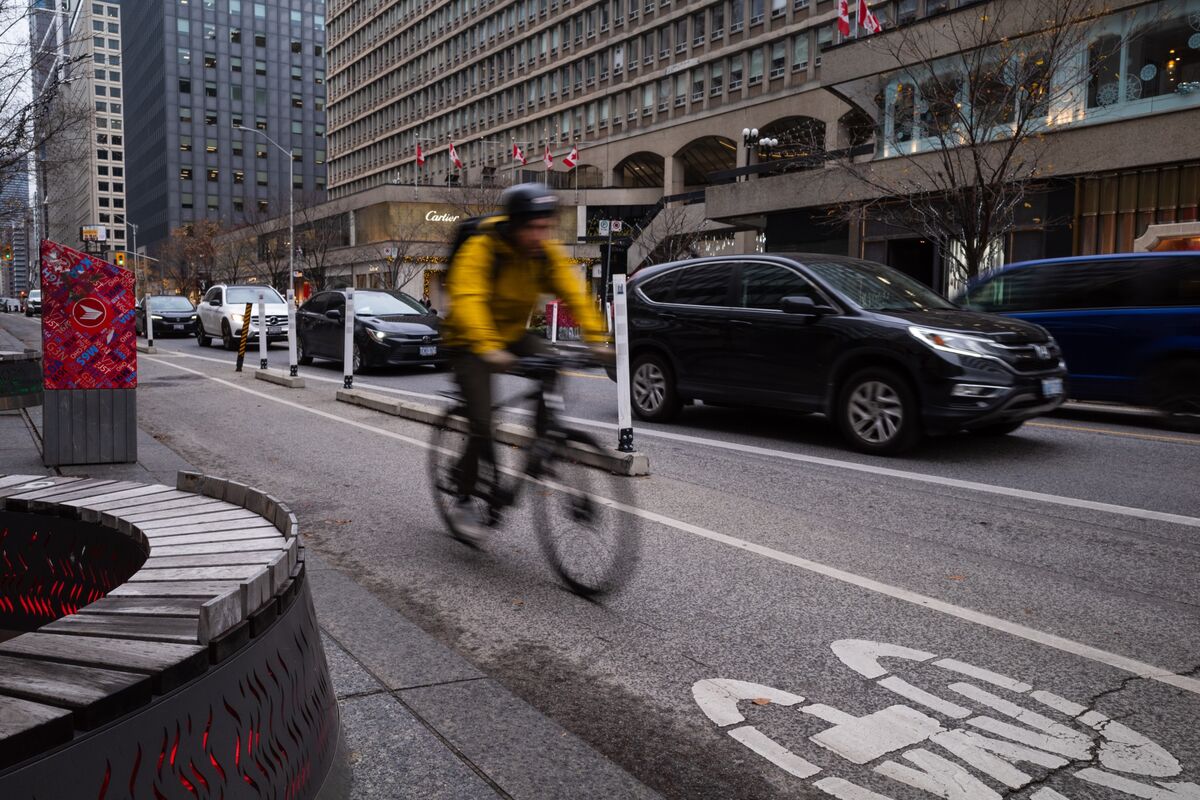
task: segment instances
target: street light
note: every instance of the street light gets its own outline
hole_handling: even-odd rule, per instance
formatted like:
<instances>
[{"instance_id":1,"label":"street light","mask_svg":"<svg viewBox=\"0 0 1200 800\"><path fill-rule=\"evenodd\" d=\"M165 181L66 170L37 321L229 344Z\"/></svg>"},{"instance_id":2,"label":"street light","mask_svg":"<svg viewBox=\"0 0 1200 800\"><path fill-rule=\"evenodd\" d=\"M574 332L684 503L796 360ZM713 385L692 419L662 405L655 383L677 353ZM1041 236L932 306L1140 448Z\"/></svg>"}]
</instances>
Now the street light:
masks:
<instances>
[{"instance_id":1,"label":"street light","mask_svg":"<svg viewBox=\"0 0 1200 800\"><path fill-rule=\"evenodd\" d=\"M295 248L294 237L294 160L291 152L280 145L263 131L257 129L238 125L233 129L249 132L253 134L262 136L265 140L286 156L289 167L289 233L288 237L289 257L289 276L294 274L294 252Z\"/></svg>"},{"instance_id":2,"label":"street light","mask_svg":"<svg viewBox=\"0 0 1200 800\"><path fill-rule=\"evenodd\" d=\"M294 288L295 280L294 257L296 248L294 238L294 159L291 151L284 148L261 130L235 125L235 129L262 136L265 140L286 156L289 168L289 208L288 247L289 257L288 266L289 284L288 293L289 297L288 310L289 373L292 378L298 375L295 321L295 293ZM265 314L260 314L260 331L264 331L266 326ZM262 362L262 369L266 367L265 358Z\"/></svg>"}]
</instances>

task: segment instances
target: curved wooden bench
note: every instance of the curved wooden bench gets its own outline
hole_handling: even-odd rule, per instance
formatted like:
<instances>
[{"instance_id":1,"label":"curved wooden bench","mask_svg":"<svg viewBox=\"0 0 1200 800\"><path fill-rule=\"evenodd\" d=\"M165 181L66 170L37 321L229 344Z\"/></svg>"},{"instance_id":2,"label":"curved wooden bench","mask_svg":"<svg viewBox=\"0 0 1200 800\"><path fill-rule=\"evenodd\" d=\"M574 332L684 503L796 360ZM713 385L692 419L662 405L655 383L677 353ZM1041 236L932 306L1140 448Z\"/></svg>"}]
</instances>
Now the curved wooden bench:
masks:
<instances>
[{"instance_id":1,"label":"curved wooden bench","mask_svg":"<svg viewBox=\"0 0 1200 800\"><path fill-rule=\"evenodd\" d=\"M56 567L63 581L38 585L38 596L22 597L22 605L58 618L0 643L0 797L63 796L46 789L55 779L54 753L70 749L74 768L91 761L97 773L79 796L103 796L114 769L121 773L122 796L143 780L147 796L193 796L191 788L222 783L229 798L253 786L284 786L288 796L309 796L329 768L331 730L336 743L337 711L304 574L304 558L296 518L285 505L251 486L193 473L180 473L175 487L108 480L30 476L0 476L0 533L31 525L50 531L66 526L96 549L110 536L137 543L146 560L102 598L78 607L65 573L89 569L83 556ZM280 728L264 746L262 719L276 719ZM112 731L122 729L121 746L113 747ZM188 760L177 767L181 743ZM5 605L0 585L0 620Z\"/></svg>"}]
</instances>

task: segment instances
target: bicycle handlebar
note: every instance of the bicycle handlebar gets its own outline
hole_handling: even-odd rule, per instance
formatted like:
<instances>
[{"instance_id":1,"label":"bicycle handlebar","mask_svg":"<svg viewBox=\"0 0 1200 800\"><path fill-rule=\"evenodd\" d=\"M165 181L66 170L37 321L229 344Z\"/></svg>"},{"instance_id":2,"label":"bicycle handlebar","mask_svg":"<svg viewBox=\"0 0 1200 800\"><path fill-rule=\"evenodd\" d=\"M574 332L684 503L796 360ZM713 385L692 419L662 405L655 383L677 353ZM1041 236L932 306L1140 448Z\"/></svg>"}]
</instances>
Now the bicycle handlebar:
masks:
<instances>
[{"instance_id":1,"label":"bicycle handlebar","mask_svg":"<svg viewBox=\"0 0 1200 800\"><path fill-rule=\"evenodd\" d=\"M566 369L584 369L603 365L588 349L557 349L546 353L519 358L516 364L507 372L522 377L538 378L548 372L556 372Z\"/></svg>"}]
</instances>

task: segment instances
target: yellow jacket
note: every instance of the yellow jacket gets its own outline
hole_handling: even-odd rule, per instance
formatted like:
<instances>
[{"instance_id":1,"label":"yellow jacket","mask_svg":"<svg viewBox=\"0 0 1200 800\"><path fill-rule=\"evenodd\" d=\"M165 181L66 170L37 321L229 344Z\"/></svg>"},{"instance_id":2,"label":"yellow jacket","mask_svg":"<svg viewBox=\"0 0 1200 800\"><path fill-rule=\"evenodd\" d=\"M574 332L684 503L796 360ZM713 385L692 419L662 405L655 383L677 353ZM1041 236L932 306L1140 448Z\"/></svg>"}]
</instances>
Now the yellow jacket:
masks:
<instances>
[{"instance_id":1,"label":"yellow jacket","mask_svg":"<svg viewBox=\"0 0 1200 800\"><path fill-rule=\"evenodd\" d=\"M450 308L442 329L446 345L453 347L466 347L478 354L504 349L518 341L525 333L529 316L539 296L544 293L554 294L569 305L571 313L580 324L586 341L602 341L604 337L602 321L583 282L569 263L566 251L556 241L545 244L545 261L520 255L498 234L478 233L463 243L450 266L447 284ZM498 217L481 222L481 229L486 231L498 222Z\"/></svg>"}]
</instances>

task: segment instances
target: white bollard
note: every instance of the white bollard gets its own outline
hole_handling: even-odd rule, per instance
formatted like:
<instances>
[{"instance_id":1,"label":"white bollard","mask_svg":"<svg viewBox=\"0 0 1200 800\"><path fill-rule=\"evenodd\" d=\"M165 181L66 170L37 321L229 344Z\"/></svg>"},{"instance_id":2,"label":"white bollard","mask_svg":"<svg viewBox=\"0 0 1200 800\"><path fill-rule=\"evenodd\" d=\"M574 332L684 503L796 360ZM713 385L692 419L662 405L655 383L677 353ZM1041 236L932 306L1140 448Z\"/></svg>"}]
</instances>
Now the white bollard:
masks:
<instances>
[{"instance_id":1,"label":"white bollard","mask_svg":"<svg viewBox=\"0 0 1200 800\"><path fill-rule=\"evenodd\" d=\"M354 326L354 288L347 288L345 298L344 356L343 360L344 368L344 389L353 389L353 372Z\"/></svg>"},{"instance_id":2,"label":"white bollard","mask_svg":"<svg viewBox=\"0 0 1200 800\"><path fill-rule=\"evenodd\" d=\"M265 312L265 292L260 290L258 294L258 314L259 340L260 370L265 370L268 368L267 345L267 324Z\"/></svg>"},{"instance_id":3,"label":"white bollard","mask_svg":"<svg viewBox=\"0 0 1200 800\"><path fill-rule=\"evenodd\" d=\"M151 294L145 295L144 310L146 325L147 344L148 348L154 348L153 320L151 304Z\"/></svg>"},{"instance_id":4,"label":"white bollard","mask_svg":"<svg viewBox=\"0 0 1200 800\"><path fill-rule=\"evenodd\" d=\"M557 344L558 338L558 330L559 304L556 302L551 305L552 311L551 334L551 340L552 344Z\"/></svg>"},{"instance_id":5,"label":"white bollard","mask_svg":"<svg viewBox=\"0 0 1200 800\"><path fill-rule=\"evenodd\" d=\"M289 375L296 378L298 373L297 356L297 339L298 333L296 329L296 307L294 290L289 288L287 294L288 328L289 366Z\"/></svg>"},{"instance_id":6,"label":"white bollard","mask_svg":"<svg viewBox=\"0 0 1200 800\"><path fill-rule=\"evenodd\" d=\"M618 418L618 450L622 452L634 452L630 386L630 366L626 287L626 275L614 275L613 279L614 338L616 353L617 392Z\"/></svg>"}]
</instances>

